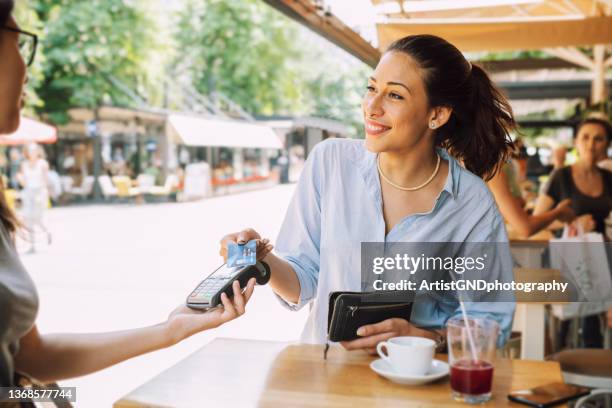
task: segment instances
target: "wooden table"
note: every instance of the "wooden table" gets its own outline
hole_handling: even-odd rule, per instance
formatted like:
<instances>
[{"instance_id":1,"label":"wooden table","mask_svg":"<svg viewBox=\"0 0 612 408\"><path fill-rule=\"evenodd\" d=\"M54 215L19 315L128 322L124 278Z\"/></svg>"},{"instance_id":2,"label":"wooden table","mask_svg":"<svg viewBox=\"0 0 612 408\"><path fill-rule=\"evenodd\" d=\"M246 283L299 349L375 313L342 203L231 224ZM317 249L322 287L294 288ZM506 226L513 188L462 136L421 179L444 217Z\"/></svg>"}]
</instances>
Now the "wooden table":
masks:
<instances>
[{"instance_id":1,"label":"wooden table","mask_svg":"<svg viewBox=\"0 0 612 408\"><path fill-rule=\"evenodd\" d=\"M223 338L217 339L122 398L114 404L114 408L155 407L284 407L445 407L466 406L451 399L451 393L448 377L427 385L417 386L404 386L395 384L371 371L369 364L374 358L362 352L348 352L338 346L331 347L327 361L323 361L323 345L297 345L275 342ZM524 389L562 380L560 368L557 362L499 359L494 370L493 398L486 406L521 406L509 402L506 397L511 390Z\"/></svg>"}]
</instances>

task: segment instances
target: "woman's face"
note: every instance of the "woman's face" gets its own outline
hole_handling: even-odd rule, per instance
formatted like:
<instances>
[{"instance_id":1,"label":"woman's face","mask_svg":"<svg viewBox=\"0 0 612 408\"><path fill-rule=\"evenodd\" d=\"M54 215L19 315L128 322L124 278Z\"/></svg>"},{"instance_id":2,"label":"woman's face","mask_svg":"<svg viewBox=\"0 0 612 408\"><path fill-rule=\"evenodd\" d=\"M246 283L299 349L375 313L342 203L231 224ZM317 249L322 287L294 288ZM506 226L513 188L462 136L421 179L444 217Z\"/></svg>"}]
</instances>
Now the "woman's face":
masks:
<instances>
[{"instance_id":1,"label":"woman's face","mask_svg":"<svg viewBox=\"0 0 612 408\"><path fill-rule=\"evenodd\" d=\"M19 50L19 33L0 29L0 63L0 134L8 134L13 132L19 127L20 111L23 106L23 89L26 79L26 67ZM12 17L6 23L6 27L18 28L16 23Z\"/></svg>"},{"instance_id":2,"label":"woman's face","mask_svg":"<svg viewBox=\"0 0 612 408\"><path fill-rule=\"evenodd\" d=\"M410 150L424 141L425 136L429 133L428 120L431 115L421 70L410 56L401 52L391 52L384 54L374 72L368 81L368 86L362 102L366 139L366 148L373 152L403 151Z\"/></svg>"},{"instance_id":3,"label":"woman's face","mask_svg":"<svg viewBox=\"0 0 612 408\"><path fill-rule=\"evenodd\" d=\"M579 155L579 159L589 164L594 165L605 157L608 144L608 141L606 137L605 129L600 124L590 123L582 126L579 131L575 141L575 145Z\"/></svg>"}]
</instances>

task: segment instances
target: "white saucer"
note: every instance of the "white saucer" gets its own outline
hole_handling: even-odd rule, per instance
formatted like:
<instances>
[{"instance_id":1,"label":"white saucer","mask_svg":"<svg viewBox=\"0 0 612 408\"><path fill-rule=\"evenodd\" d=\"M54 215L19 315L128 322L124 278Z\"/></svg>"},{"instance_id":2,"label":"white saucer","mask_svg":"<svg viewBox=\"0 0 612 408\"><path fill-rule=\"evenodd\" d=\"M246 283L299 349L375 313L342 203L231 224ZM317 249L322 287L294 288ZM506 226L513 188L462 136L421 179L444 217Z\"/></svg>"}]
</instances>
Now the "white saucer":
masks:
<instances>
[{"instance_id":1,"label":"white saucer","mask_svg":"<svg viewBox=\"0 0 612 408\"><path fill-rule=\"evenodd\" d=\"M382 359L378 359L371 362L370 368L378 374L396 383L407 385L421 385L441 378L449 374L449 364L443 361L435 359L432 362L432 366L426 375L411 375L399 374L395 372L388 362Z\"/></svg>"}]
</instances>

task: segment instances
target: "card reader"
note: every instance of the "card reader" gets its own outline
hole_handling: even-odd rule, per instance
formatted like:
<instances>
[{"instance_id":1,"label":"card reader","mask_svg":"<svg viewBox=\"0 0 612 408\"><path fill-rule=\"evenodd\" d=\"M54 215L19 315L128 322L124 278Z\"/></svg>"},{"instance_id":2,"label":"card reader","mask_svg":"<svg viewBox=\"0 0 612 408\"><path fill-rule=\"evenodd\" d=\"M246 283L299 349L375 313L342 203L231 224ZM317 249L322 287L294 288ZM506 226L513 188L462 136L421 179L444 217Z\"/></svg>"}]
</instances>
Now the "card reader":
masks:
<instances>
[{"instance_id":1,"label":"card reader","mask_svg":"<svg viewBox=\"0 0 612 408\"><path fill-rule=\"evenodd\" d=\"M221 265L199 284L187 298L187 306L193 309L201 310L215 307L221 304L221 294L225 292L227 296L232 297L233 293L232 283L238 279L241 288L245 288L250 278L256 278L257 284L262 285L266 284L270 278L270 267L264 262L260 261L253 265L234 267L229 267L225 264Z\"/></svg>"}]
</instances>

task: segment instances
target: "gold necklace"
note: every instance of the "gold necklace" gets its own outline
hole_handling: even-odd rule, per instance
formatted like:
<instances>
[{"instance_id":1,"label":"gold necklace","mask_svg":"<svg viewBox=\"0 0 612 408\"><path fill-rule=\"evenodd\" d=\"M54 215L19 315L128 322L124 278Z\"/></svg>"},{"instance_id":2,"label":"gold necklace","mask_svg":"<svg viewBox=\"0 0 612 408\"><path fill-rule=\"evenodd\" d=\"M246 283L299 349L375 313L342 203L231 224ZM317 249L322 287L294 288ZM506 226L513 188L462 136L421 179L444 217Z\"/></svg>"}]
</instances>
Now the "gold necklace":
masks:
<instances>
[{"instance_id":1,"label":"gold necklace","mask_svg":"<svg viewBox=\"0 0 612 408\"><path fill-rule=\"evenodd\" d=\"M397 184L391 181L383 172L380 165L380 155L377 156L377 168L380 175L387 183L397 189L404 191L413 191L418 190L426 186L434 179L438 172L440 167L441 159L440 155L436 152L437 158L437 163L433 173L425 182L418 186L414 187L404 187Z\"/></svg>"}]
</instances>

